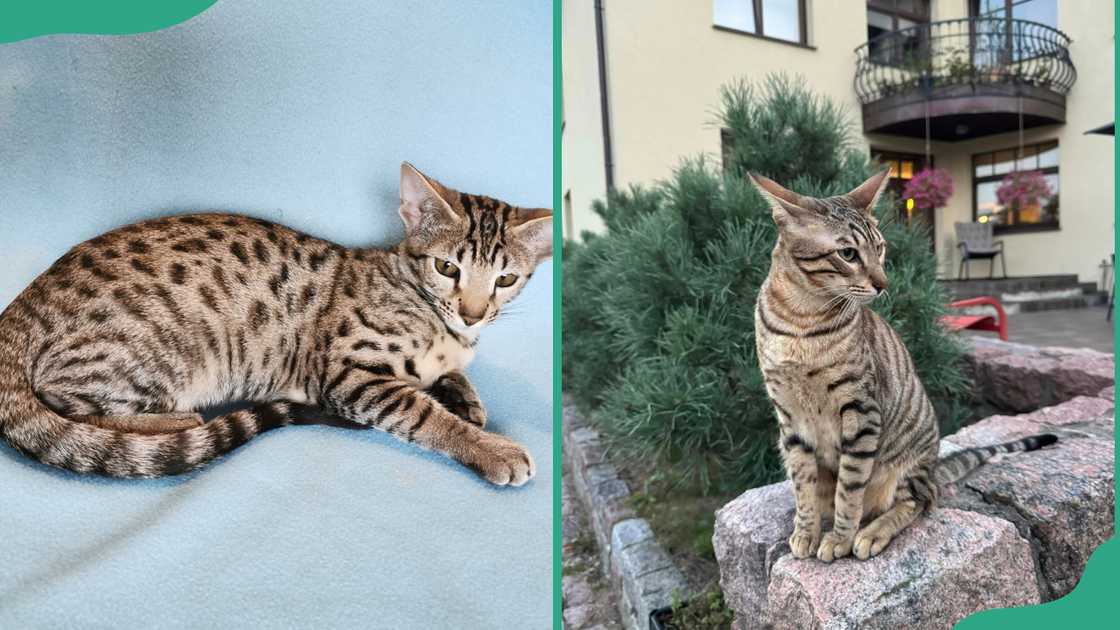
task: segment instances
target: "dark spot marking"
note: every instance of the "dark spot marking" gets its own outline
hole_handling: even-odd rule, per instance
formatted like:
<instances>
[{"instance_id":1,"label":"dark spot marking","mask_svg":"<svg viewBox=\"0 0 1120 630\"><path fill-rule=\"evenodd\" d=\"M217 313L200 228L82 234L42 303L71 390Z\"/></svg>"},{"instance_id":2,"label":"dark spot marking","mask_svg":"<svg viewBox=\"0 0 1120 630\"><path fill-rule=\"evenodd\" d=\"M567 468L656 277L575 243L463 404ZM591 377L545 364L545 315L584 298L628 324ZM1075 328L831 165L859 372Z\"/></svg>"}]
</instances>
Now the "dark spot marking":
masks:
<instances>
[{"instance_id":1,"label":"dark spot marking","mask_svg":"<svg viewBox=\"0 0 1120 630\"><path fill-rule=\"evenodd\" d=\"M172 246L172 250L188 253L203 253L208 251L208 245L204 240L197 238L193 239L190 239L179 242Z\"/></svg>"},{"instance_id":2,"label":"dark spot marking","mask_svg":"<svg viewBox=\"0 0 1120 630\"><path fill-rule=\"evenodd\" d=\"M150 251L150 247L145 243L139 240L131 240L128 244L128 252L133 253L142 254Z\"/></svg>"},{"instance_id":3,"label":"dark spot marking","mask_svg":"<svg viewBox=\"0 0 1120 630\"><path fill-rule=\"evenodd\" d=\"M270 255L267 248L261 240L255 239L253 242L253 246L254 252L258 260L263 263L268 263L270 259Z\"/></svg>"},{"instance_id":4,"label":"dark spot marking","mask_svg":"<svg viewBox=\"0 0 1120 630\"><path fill-rule=\"evenodd\" d=\"M224 240L225 236L224 232L217 229L210 229L207 233L207 237L212 240L217 241Z\"/></svg>"},{"instance_id":5,"label":"dark spot marking","mask_svg":"<svg viewBox=\"0 0 1120 630\"><path fill-rule=\"evenodd\" d=\"M283 263L280 272L272 277L270 280L270 288L273 294L278 298L280 287L284 285L288 280L290 276L289 268L287 263Z\"/></svg>"},{"instance_id":6,"label":"dark spot marking","mask_svg":"<svg viewBox=\"0 0 1120 630\"><path fill-rule=\"evenodd\" d=\"M313 301L316 295L317 289L310 283L304 287L301 293L301 303L305 306Z\"/></svg>"},{"instance_id":7,"label":"dark spot marking","mask_svg":"<svg viewBox=\"0 0 1120 630\"><path fill-rule=\"evenodd\" d=\"M230 251L242 264L247 265L249 261L248 257L243 247L240 242L233 242L230 246Z\"/></svg>"},{"instance_id":8,"label":"dark spot marking","mask_svg":"<svg viewBox=\"0 0 1120 630\"><path fill-rule=\"evenodd\" d=\"M228 297L232 297L232 293L223 271L220 266L215 265L212 269L212 277L224 294Z\"/></svg>"},{"instance_id":9,"label":"dark spot marking","mask_svg":"<svg viewBox=\"0 0 1120 630\"><path fill-rule=\"evenodd\" d=\"M317 271L325 261L329 254L329 250L323 250L323 251L313 254L309 258L309 266L312 271Z\"/></svg>"},{"instance_id":10,"label":"dark spot marking","mask_svg":"<svg viewBox=\"0 0 1120 630\"><path fill-rule=\"evenodd\" d=\"M185 266L179 263L173 263L170 268L170 275L172 282L178 285L184 284L187 274L187 270Z\"/></svg>"},{"instance_id":11,"label":"dark spot marking","mask_svg":"<svg viewBox=\"0 0 1120 630\"><path fill-rule=\"evenodd\" d=\"M220 313L213 290L209 286L203 285L198 288L199 293L207 307L216 312Z\"/></svg>"},{"instance_id":12,"label":"dark spot marking","mask_svg":"<svg viewBox=\"0 0 1120 630\"><path fill-rule=\"evenodd\" d=\"M266 306L262 301L258 300L254 302L251 312L250 319L250 327L255 333L264 325L268 323L269 319L269 314Z\"/></svg>"},{"instance_id":13,"label":"dark spot marking","mask_svg":"<svg viewBox=\"0 0 1120 630\"><path fill-rule=\"evenodd\" d=\"M149 276L154 277L157 275L155 269L150 265L136 258L130 260L131 267Z\"/></svg>"}]
</instances>

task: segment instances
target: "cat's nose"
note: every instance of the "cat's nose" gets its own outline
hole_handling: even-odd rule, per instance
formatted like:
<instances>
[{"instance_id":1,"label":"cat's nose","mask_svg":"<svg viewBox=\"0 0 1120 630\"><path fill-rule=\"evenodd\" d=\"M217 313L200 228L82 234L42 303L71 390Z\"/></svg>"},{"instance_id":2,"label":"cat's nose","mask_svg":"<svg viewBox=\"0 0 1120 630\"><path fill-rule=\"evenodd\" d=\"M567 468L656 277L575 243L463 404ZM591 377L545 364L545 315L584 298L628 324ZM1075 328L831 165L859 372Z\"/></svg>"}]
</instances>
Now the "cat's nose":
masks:
<instances>
[{"instance_id":1,"label":"cat's nose","mask_svg":"<svg viewBox=\"0 0 1120 630\"><path fill-rule=\"evenodd\" d=\"M872 274L870 278L871 283L877 294L881 294L887 287L887 280L885 275L877 274Z\"/></svg>"},{"instance_id":2,"label":"cat's nose","mask_svg":"<svg viewBox=\"0 0 1120 630\"><path fill-rule=\"evenodd\" d=\"M475 314L464 308L460 308L459 311L460 316L467 326L472 326L482 320L486 312L483 312Z\"/></svg>"}]
</instances>

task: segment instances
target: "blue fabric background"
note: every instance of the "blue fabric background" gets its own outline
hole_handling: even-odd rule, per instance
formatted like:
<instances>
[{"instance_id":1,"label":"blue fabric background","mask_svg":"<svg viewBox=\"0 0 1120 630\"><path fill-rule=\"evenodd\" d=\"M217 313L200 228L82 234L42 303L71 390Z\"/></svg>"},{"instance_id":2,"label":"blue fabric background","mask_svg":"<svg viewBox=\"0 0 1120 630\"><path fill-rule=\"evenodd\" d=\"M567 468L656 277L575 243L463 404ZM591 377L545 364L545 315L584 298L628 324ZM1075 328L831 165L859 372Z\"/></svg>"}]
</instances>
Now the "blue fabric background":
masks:
<instances>
[{"instance_id":1,"label":"blue fabric background","mask_svg":"<svg viewBox=\"0 0 1120 630\"><path fill-rule=\"evenodd\" d=\"M0 304L5 304L70 246L121 224L157 215L201 209L225 209L259 215L350 246L392 243L402 232L396 213L399 162L405 159L451 186L529 206L551 206L551 8L548 0L364 2L222 0L200 17L163 31L133 36L51 36L0 46ZM0 446L0 628L72 627L439 628L547 628L551 622L551 363L551 264L545 264L505 317L484 332L470 373L489 409L492 428L527 445L537 460L538 476L524 489L493 489L462 467L376 433L296 426L268 434L205 470L184 478L134 482L84 478L46 468Z\"/></svg>"}]
</instances>

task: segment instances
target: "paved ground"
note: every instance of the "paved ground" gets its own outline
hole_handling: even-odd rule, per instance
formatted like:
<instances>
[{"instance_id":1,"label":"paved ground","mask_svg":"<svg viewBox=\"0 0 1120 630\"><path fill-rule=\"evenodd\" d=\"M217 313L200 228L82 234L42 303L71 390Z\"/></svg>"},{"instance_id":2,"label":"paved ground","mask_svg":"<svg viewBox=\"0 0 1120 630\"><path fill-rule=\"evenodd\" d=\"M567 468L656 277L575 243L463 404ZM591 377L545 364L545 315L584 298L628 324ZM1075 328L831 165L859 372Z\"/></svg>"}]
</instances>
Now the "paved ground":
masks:
<instances>
[{"instance_id":1,"label":"paved ground","mask_svg":"<svg viewBox=\"0 0 1120 630\"><path fill-rule=\"evenodd\" d=\"M564 625L566 630L621 630L622 626L617 599L602 572L598 560L597 547L587 521L587 517L574 493L569 473L563 475L562 520L563 552L562 584Z\"/></svg>"},{"instance_id":2,"label":"paved ground","mask_svg":"<svg viewBox=\"0 0 1120 630\"><path fill-rule=\"evenodd\" d=\"M1113 322L1106 322L1105 317L1106 307L1092 307L1081 309L1061 310L1013 314L1008 316L1009 332L1009 341L1039 346L1085 347L1103 352L1114 353L1114 341ZM968 333L983 336L995 336L995 333Z\"/></svg>"}]
</instances>

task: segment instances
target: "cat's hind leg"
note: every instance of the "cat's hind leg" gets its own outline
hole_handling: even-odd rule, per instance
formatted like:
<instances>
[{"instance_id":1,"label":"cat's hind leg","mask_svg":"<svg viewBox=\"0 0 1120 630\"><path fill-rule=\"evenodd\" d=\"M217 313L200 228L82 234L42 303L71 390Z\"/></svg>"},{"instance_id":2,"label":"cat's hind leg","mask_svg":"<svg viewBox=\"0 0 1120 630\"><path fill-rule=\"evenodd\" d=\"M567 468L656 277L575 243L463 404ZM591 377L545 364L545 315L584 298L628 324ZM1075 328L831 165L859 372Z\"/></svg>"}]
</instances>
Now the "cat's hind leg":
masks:
<instances>
[{"instance_id":1,"label":"cat's hind leg","mask_svg":"<svg viewBox=\"0 0 1120 630\"><path fill-rule=\"evenodd\" d=\"M938 487L932 477L932 466L921 466L911 471L900 480L895 491L893 506L858 531L853 542L852 551L857 558L864 560L879 554L897 534L907 527L924 511L930 508L937 501Z\"/></svg>"},{"instance_id":2,"label":"cat's hind leg","mask_svg":"<svg viewBox=\"0 0 1120 630\"><path fill-rule=\"evenodd\" d=\"M70 416L71 420L109 429L132 433L149 434L172 433L204 425L202 415L195 412L169 412L163 413L124 415L98 415Z\"/></svg>"},{"instance_id":3,"label":"cat's hind leg","mask_svg":"<svg viewBox=\"0 0 1120 630\"><path fill-rule=\"evenodd\" d=\"M149 399L125 399L109 396L103 391L93 388L84 390L72 388L64 391L39 390L38 395L49 408L73 421L124 432L146 434L171 433L200 426L204 423L202 416L196 412L174 411L169 400Z\"/></svg>"}]
</instances>

